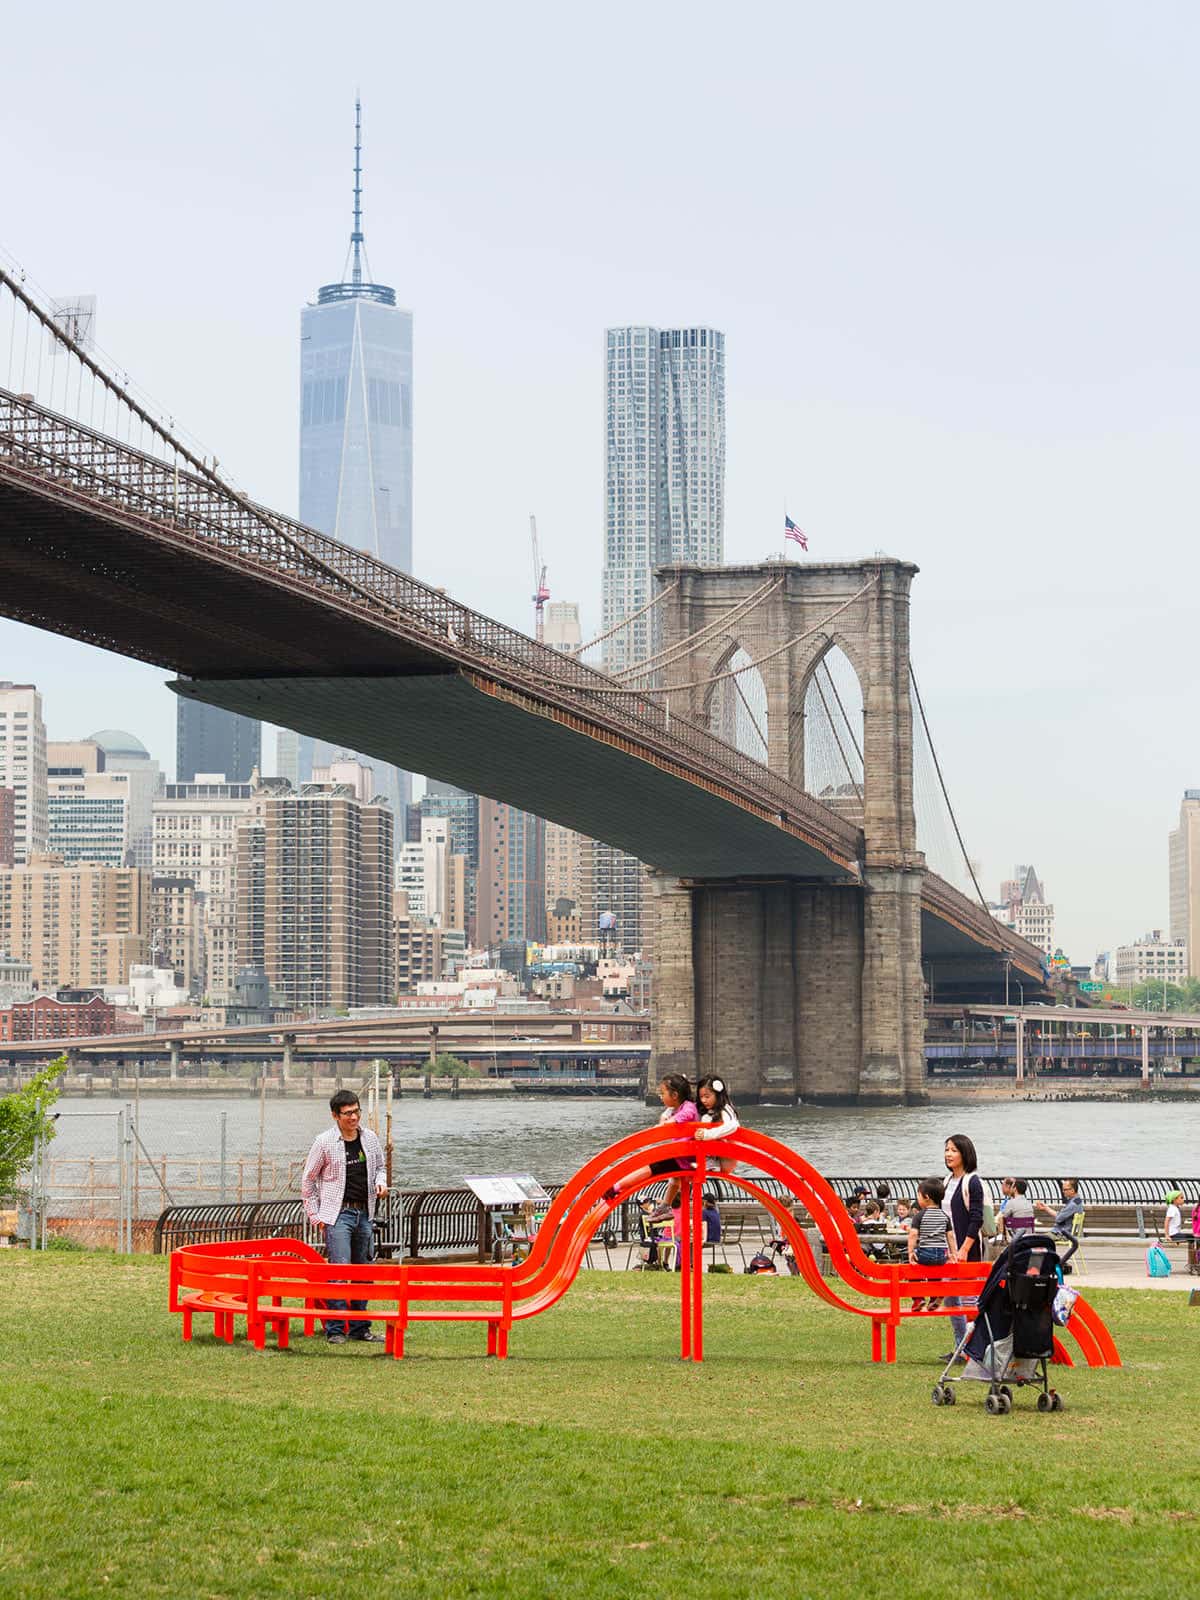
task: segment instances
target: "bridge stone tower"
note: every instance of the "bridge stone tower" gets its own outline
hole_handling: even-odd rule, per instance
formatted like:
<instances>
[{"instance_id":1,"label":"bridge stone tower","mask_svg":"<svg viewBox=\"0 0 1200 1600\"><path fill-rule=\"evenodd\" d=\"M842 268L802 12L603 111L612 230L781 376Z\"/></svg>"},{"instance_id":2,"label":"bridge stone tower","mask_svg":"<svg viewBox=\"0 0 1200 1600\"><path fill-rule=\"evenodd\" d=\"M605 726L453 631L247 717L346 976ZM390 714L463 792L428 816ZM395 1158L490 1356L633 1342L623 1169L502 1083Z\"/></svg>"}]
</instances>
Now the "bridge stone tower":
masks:
<instances>
[{"instance_id":1,"label":"bridge stone tower","mask_svg":"<svg viewBox=\"0 0 1200 1600\"><path fill-rule=\"evenodd\" d=\"M819 880L653 881L656 977L655 1071L720 1072L737 1098L889 1104L924 1099L921 892L925 860L917 848L912 775L912 722L909 692L909 594L915 566L883 557L852 563L778 563L726 568L668 567L658 573L661 586L677 585L661 602L663 650L690 640L688 652L660 671L659 683L684 682L690 687L669 697L672 710L710 726L717 679L740 649L759 664L767 702L767 765L796 786L805 788L805 707L808 688L820 662L836 645L856 672L863 699L862 842L858 874ZM765 588L756 603L737 609Z\"/></svg>"}]
</instances>

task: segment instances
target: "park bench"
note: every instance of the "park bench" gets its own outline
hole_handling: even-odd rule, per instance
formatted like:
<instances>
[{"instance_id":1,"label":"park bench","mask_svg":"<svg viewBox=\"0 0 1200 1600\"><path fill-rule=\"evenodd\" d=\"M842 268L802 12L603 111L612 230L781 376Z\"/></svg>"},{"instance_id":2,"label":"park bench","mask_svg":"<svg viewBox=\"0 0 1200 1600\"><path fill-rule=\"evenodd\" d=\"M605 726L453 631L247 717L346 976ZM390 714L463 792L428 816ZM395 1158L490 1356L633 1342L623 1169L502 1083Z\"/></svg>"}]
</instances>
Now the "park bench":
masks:
<instances>
[{"instance_id":1,"label":"park bench","mask_svg":"<svg viewBox=\"0 0 1200 1600\"><path fill-rule=\"evenodd\" d=\"M512 1324L547 1310L566 1292L583 1262L588 1244L613 1214L613 1187L637 1178L651 1159L686 1158L696 1163L682 1175L682 1237L700 1246L699 1196L712 1180L705 1172L706 1146L674 1125L633 1133L593 1158L557 1193L527 1255L518 1262L468 1264L431 1260L331 1266L303 1241L271 1239L183 1247L172 1255L170 1308L183 1314L186 1340L196 1312L211 1312L217 1337L232 1341L236 1316L244 1315L249 1339L261 1349L270 1330L286 1348L289 1324L299 1319L311 1335L331 1300L366 1302L361 1317L383 1321L387 1351L401 1358L409 1325L424 1321L484 1321L488 1353L504 1357ZM939 1268L881 1263L865 1254L840 1198L801 1156L766 1136L744 1129L729 1137L720 1152L756 1167L756 1176L724 1176L756 1203L791 1244L802 1278L825 1302L870 1321L872 1359L895 1361L897 1328L910 1317L949 1314L945 1307L920 1312L905 1302L915 1297L971 1294L981 1287L988 1270L984 1263L949 1263ZM701 1250L686 1247L681 1253L681 1356L703 1359ZM1081 1296L1069 1329L1089 1365L1121 1364L1107 1328ZM791 1210L798 1199L812 1218L841 1282L837 1289L820 1274L808 1239ZM1064 1349L1056 1343L1059 1360L1070 1361Z\"/></svg>"}]
</instances>

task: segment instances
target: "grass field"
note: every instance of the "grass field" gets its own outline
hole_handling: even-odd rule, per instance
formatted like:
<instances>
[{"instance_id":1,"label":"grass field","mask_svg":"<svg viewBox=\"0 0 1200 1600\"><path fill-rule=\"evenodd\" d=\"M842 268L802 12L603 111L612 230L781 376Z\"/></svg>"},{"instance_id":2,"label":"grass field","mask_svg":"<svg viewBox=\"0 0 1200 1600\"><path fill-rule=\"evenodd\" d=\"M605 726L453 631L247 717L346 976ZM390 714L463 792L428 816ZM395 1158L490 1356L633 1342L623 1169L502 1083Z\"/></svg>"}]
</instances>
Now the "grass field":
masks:
<instances>
[{"instance_id":1,"label":"grass field","mask_svg":"<svg viewBox=\"0 0 1200 1600\"><path fill-rule=\"evenodd\" d=\"M954 1591L979 1600L1020 1592L1183 1600L1200 1592L1199 1315L1182 1296L1096 1291L1127 1364L1123 1370L1060 1372L1067 1411L1043 1417L1021 1396L1011 1417L987 1417L976 1386L951 1410L930 1405L936 1353L947 1345L945 1322L902 1328L897 1366L870 1365L867 1324L822 1306L796 1281L726 1277L707 1281L706 1363L680 1366L676 1284L660 1275L585 1274L553 1312L514 1329L509 1362L486 1361L482 1326L414 1327L400 1364L371 1347L330 1348L296 1334L291 1352L216 1345L206 1331L188 1348L166 1306L165 1261L14 1252L0 1259L0 1594L28 1600L106 1595L361 1597L724 1596L924 1599Z\"/></svg>"}]
</instances>

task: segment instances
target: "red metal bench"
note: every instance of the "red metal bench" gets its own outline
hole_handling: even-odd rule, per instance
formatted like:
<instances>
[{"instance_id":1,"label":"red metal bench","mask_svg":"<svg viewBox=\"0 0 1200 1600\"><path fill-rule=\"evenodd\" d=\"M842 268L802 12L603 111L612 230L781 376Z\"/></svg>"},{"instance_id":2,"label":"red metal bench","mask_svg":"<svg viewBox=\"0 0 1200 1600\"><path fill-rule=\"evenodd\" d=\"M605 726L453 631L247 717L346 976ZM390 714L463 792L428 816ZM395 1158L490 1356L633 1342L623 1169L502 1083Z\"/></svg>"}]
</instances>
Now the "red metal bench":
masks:
<instances>
[{"instance_id":1,"label":"red metal bench","mask_svg":"<svg viewBox=\"0 0 1200 1600\"><path fill-rule=\"evenodd\" d=\"M394 1265L332 1266L301 1241L276 1239L179 1247L171 1256L170 1309L184 1314L184 1339L190 1339L195 1312L212 1312L215 1336L232 1341L236 1316L244 1315L249 1339L261 1348L270 1329L285 1348L290 1320L301 1320L306 1334L312 1334L328 1300L364 1300L368 1308L360 1315L384 1322L387 1351L403 1357L409 1324L426 1321L481 1321L487 1324L487 1353L506 1357L512 1323L544 1312L559 1299L576 1276L591 1238L613 1208L605 1196L615 1184L628 1183L653 1160L678 1156L695 1164L681 1175L681 1234L692 1242L681 1258L681 1356L698 1361L703 1358L703 1297L702 1246L701 1198L709 1146L673 1126L648 1128L623 1139L591 1159L555 1196L528 1256L519 1263L491 1265L425 1261ZM849 1301L821 1276L804 1232L784 1204L749 1177L723 1172L768 1210L791 1243L804 1281L828 1304L871 1321L871 1359L894 1362L899 1324L913 1317L950 1313L915 1311L902 1303L912 1297L970 1294L983 1286L987 1263L958 1263L935 1267L880 1263L864 1252L842 1202L828 1183L797 1153L765 1135L744 1128L721 1140L720 1157L752 1164L759 1172L779 1180L804 1206L820 1233L844 1288L868 1303ZM1120 1366L1120 1359L1109 1332L1092 1307L1080 1297L1068 1328L1089 1366ZM1056 1345L1057 1359L1070 1363L1066 1349Z\"/></svg>"}]
</instances>

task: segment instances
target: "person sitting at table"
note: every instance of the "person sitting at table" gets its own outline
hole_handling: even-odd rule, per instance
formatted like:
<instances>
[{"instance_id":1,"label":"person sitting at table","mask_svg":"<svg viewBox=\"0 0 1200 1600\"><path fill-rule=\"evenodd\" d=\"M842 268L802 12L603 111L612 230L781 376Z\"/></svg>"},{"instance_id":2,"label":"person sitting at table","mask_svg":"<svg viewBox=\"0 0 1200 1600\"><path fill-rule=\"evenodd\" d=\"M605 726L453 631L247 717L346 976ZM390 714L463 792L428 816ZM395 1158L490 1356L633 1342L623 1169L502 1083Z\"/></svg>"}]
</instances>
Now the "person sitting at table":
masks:
<instances>
[{"instance_id":1,"label":"person sitting at table","mask_svg":"<svg viewBox=\"0 0 1200 1600\"><path fill-rule=\"evenodd\" d=\"M1001 1208L999 1218L1007 1237L1032 1230L1036 1227L1034 1202L1029 1199L1027 1193L1027 1181L1023 1179L1004 1180L1013 1187Z\"/></svg>"},{"instance_id":2,"label":"person sitting at table","mask_svg":"<svg viewBox=\"0 0 1200 1600\"><path fill-rule=\"evenodd\" d=\"M1041 1201L1033 1201L1034 1210L1053 1216L1051 1228L1054 1233L1065 1239L1072 1237L1072 1224L1074 1216L1084 1210L1084 1205L1078 1194L1079 1183L1077 1178L1063 1178L1060 1185L1063 1201L1062 1206L1056 1213L1052 1205Z\"/></svg>"}]
</instances>

